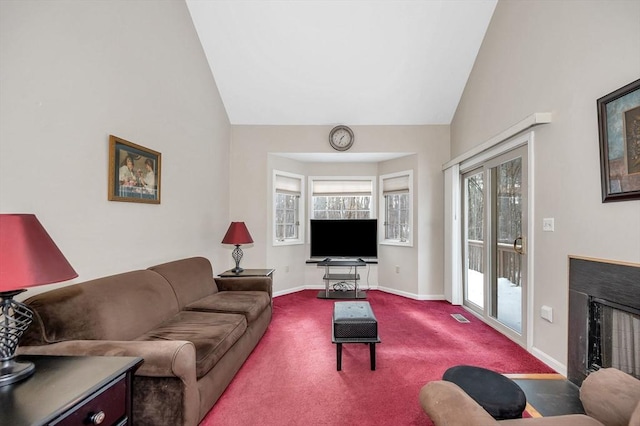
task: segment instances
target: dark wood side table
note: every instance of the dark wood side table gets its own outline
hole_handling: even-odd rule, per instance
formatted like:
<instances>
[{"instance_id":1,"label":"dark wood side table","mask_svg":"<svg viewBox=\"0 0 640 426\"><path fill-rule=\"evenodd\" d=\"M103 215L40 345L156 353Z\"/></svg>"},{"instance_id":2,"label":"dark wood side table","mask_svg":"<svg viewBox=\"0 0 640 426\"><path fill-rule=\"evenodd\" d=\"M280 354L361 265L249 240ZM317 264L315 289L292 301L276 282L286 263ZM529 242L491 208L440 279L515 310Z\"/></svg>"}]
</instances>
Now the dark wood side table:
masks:
<instances>
[{"instance_id":1,"label":"dark wood side table","mask_svg":"<svg viewBox=\"0 0 640 426\"><path fill-rule=\"evenodd\" d=\"M137 357L61 356L21 356L17 359L35 363L35 371L30 378L0 388L0 425L23 426L58 425L128 425L132 425L132 377L134 372L142 363L144 359Z\"/></svg>"},{"instance_id":2,"label":"dark wood side table","mask_svg":"<svg viewBox=\"0 0 640 426\"><path fill-rule=\"evenodd\" d=\"M235 273L231 270L228 270L218 275L218 276L222 278L229 277L272 277L273 273L274 273L275 269L245 269L239 273Z\"/></svg>"}]
</instances>

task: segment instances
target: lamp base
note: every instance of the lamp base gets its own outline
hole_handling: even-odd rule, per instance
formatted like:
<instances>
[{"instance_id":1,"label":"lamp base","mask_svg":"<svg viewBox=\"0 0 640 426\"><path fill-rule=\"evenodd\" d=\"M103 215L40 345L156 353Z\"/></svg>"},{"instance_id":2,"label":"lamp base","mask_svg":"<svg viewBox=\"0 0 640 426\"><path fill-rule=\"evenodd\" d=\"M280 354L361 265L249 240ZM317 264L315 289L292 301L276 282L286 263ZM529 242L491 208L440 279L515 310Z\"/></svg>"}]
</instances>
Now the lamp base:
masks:
<instances>
[{"instance_id":1,"label":"lamp base","mask_svg":"<svg viewBox=\"0 0 640 426\"><path fill-rule=\"evenodd\" d=\"M239 245L236 245L236 248L232 251L232 256L236 263L236 267L232 269L232 272L237 274L243 271L243 270L244 269L239 266L241 260L243 256L243 252Z\"/></svg>"},{"instance_id":2,"label":"lamp base","mask_svg":"<svg viewBox=\"0 0 640 426\"><path fill-rule=\"evenodd\" d=\"M33 372L35 368L33 364L29 362L18 362L14 359L19 339L32 322L33 314L30 308L26 305L13 299L14 296L26 290L16 290L0 292L0 387L22 380L30 376Z\"/></svg>"},{"instance_id":3,"label":"lamp base","mask_svg":"<svg viewBox=\"0 0 640 426\"><path fill-rule=\"evenodd\" d=\"M12 359L11 359L0 362L0 387L8 385L25 379L32 375L35 370L34 364L30 362L18 362Z\"/></svg>"}]
</instances>

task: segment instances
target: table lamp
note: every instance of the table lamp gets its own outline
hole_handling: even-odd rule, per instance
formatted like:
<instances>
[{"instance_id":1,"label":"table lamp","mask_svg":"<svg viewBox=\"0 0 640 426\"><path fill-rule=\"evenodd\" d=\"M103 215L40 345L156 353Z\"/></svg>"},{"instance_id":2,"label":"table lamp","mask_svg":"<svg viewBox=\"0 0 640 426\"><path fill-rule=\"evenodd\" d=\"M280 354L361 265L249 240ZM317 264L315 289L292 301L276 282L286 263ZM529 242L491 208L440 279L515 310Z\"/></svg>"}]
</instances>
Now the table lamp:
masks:
<instances>
[{"instance_id":1,"label":"table lamp","mask_svg":"<svg viewBox=\"0 0 640 426\"><path fill-rule=\"evenodd\" d=\"M232 222L229 227L222 241L223 244L232 244L236 246L232 253L232 256L236 263L236 267L231 271L237 274L243 271L243 270L239 265L243 255L240 245L253 243L253 240L244 222Z\"/></svg>"},{"instance_id":2,"label":"table lamp","mask_svg":"<svg viewBox=\"0 0 640 426\"><path fill-rule=\"evenodd\" d=\"M0 387L14 383L30 376L35 371L33 363L15 361L15 353L20 338L32 322L33 313L29 307L22 303L14 300L14 296L23 292L29 287L69 280L78 276L36 217L32 214L0 214Z\"/></svg>"}]
</instances>

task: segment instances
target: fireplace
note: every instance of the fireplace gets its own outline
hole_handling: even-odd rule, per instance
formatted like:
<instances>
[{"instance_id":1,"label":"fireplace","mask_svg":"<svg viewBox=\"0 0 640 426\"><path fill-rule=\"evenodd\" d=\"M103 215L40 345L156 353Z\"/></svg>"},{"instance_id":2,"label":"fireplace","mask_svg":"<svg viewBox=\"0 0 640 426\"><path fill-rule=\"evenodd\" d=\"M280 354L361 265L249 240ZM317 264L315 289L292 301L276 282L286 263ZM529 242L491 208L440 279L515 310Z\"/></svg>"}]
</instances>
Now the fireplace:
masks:
<instances>
[{"instance_id":1,"label":"fireplace","mask_svg":"<svg viewBox=\"0 0 640 426\"><path fill-rule=\"evenodd\" d=\"M569 257L569 302L568 379L579 386L590 371L604 367L614 367L640 378L640 264L618 263L600 260Z\"/></svg>"}]
</instances>

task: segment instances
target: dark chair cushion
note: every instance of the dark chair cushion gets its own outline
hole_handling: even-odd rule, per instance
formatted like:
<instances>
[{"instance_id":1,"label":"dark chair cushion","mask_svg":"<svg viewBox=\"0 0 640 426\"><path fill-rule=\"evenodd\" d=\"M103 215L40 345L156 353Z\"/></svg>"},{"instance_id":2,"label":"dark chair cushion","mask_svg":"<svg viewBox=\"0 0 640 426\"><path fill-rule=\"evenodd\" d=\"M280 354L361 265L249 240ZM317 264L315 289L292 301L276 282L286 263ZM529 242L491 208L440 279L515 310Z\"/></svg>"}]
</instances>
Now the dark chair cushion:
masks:
<instances>
[{"instance_id":1,"label":"dark chair cushion","mask_svg":"<svg viewBox=\"0 0 640 426\"><path fill-rule=\"evenodd\" d=\"M333 314L333 329L334 337L339 339L352 338L376 339L378 335L377 321L369 302L335 302Z\"/></svg>"},{"instance_id":2,"label":"dark chair cushion","mask_svg":"<svg viewBox=\"0 0 640 426\"><path fill-rule=\"evenodd\" d=\"M442 379L456 384L461 388L493 417L497 420L521 418L526 405L526 396L520 387L512 380L496 372L480 367L462 365L448 368Z\"/></svg>"}]
</instances>

